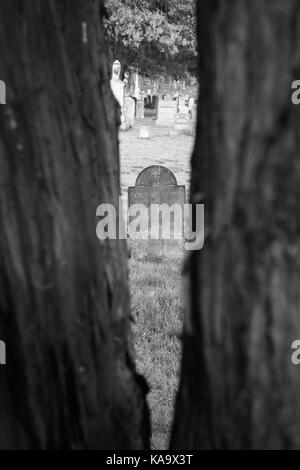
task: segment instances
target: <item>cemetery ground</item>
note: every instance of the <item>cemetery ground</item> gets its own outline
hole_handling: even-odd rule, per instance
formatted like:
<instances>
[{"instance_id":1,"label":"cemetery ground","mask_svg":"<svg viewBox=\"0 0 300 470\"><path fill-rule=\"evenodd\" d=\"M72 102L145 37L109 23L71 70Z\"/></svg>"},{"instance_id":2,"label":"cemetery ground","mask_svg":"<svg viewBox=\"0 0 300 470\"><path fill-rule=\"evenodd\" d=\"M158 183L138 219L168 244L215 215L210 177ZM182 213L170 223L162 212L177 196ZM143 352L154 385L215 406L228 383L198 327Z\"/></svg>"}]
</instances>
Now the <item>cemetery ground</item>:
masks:
<instances>
[{"instance_id":1,"label":"cemetery ground","mask_svg":"<svg viewBox=\"0 0 300 470\"><path fill-rule=\"evenodd\" d=\"M134 324L133 329L137 366L139 372L146 378L150 388L148 402L151 414L152 428L152 448L158 450L167 449L173 416L174 403L179 378L181 358L181 344L180 337L182 329L183 315L183 307L181 285L182 254L178 253L178 260L152 256L139 260L132 257L129 261L129 265L131 297L131 307ZM176 175L177 183L185 185L188 193L190 169L190 157L193 145L193 137L184 135L171 135L171 128L158 128L150 117L135 123L135 127L129 131L120 133L121 177L122 193L126 204L128 186L134 186L138 174L146 167L153 165L162 165L170 169ZM140 125L150 126L150 139L139 139Z\"/></svg>"},{"instance_id":2,"label":"cemetery ground","mask_svg":"<svg viewBox=\"0 0 300 470\"><path fill-rule=\"evenodd\" d=\"M152 448L156 450L163 450L168 448L169 436L172 424L173 412L180 371L181 351L181 343L180 338L183 319L183 307L181 291L181 260L154 259L146 259L142 261L132 258L130 262L131 308L134 324L133 329L137 366L138 370L146 379L150 388L148 403L150 409L152 426Z\"/></svg>"}]
</instances>

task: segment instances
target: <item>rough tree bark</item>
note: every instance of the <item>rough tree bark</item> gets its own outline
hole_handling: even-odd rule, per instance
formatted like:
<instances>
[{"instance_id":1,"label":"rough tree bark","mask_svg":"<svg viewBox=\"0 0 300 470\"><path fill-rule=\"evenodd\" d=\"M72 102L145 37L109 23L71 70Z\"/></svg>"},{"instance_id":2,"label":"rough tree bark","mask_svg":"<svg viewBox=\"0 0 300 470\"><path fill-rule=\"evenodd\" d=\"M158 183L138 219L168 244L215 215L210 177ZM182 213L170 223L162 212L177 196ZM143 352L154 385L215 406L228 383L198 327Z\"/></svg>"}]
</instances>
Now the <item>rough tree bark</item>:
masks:
<instances>
[{"instance_id":1,"label":"rough tree bark","mask_svg":"<svg viewBox=\"0 0 300 470\"><path fill-rule=\"evenodd\" d=\"M205 203L205 243L203 251L193 253L189 260L189 276L192 298L184 335L184 349L180 390L178 396L171 448L206 449L300 448L300 370L291 363L291 343L300 337L300 218L299 111L291 102L291 82L300 77L300 3L296 0L201 0L197 4L200 69L200 92L198 112L198 131L192 162L192 185L191 198L194 203Z\"/></svg>"},{"instance_id":2,"label":"rough tree bark","mask_svg":"<svg viewBox=\"0 0 300 470\"><path fill-rule=\"evenodd\" d=\"M149 435L148 413L145 403L145 383L135 372L129 328L129 309L125 243L118 241L100 242L96 237L96 208L101 202L118 204L119 184L117 129L117 107L111 96L101 20L104 2L96 0L0 0L0 76L7 84L7 105L0 108L0 339L7 342L7 365L0 368L0 448L137 449L148 447Z\"/></svg>"}]
</instances>

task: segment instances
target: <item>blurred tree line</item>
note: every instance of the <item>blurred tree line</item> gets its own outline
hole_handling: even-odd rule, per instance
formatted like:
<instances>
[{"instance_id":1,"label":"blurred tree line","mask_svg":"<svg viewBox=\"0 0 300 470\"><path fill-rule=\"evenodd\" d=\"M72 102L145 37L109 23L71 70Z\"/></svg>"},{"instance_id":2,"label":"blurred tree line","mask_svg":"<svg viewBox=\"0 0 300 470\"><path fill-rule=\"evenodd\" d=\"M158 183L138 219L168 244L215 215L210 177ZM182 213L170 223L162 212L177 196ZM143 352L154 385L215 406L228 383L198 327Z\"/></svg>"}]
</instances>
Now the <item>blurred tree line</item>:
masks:
<instances>
[{"instance_id":1,"label":"blurred tree line","mask_svg":"<svg viewBox=\"0 0 300 470\"><path fill-rule=\"evenodd\" d=\"M184 77L185 73L189 71L192 75L196 74L197 63L196 26L194 4L193 0L158 1L150 0L106 0L107 17L104 22L107 40L109 47L109 54L111 61L119 59L125 68L131 66L138 67L140 72L150 76L159 75L171 76L178 79Z\"/></svg>"}]
</instances>

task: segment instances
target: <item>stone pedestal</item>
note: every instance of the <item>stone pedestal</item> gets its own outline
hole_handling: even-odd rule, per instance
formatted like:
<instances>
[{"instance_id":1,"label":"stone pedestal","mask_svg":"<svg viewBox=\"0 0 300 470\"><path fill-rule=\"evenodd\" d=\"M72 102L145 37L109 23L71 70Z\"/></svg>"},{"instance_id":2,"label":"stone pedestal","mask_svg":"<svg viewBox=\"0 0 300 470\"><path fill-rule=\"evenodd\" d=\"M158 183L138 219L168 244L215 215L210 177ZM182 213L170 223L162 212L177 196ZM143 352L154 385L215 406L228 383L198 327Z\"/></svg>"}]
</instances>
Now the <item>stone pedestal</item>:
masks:
<instances>
[{"instance_id":1,"label":"stone pedestal","mask_svg":"<svg viewBox=\"0 0 300 470\"><path fill-rule=\"evenodd\" d=\"M111 89L114 95L120 106L121 114L121 126L120 126L122 130L125 130L126 126L125 112L125 100L124 87L124 83L120 80L117 78L113 77L110 82Z\"/></svg>"},{"instance_id":2,"label":"stone pedestal","mask_svg":"<svg viewBox=\"0 0 300 470\"><path fill-rule=\"evenodd\" d=\"M141 126L140 131L139 138L144 139L149 139L150 137L150 131L148 126Z\"/></svg>"}]
</instances>

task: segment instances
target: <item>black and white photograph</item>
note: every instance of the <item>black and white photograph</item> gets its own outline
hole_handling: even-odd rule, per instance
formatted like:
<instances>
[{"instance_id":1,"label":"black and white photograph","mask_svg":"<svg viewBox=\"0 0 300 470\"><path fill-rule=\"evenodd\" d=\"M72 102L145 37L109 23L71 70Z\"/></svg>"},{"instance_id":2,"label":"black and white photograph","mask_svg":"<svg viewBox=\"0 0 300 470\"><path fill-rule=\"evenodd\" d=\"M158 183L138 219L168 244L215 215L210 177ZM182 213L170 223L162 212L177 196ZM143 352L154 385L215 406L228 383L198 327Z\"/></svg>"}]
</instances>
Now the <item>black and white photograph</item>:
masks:
<instances>
[{"instance_id":1,"label":"black and white photograph","mask_svg":"<svg viewBox=\"0 0 300 470\"><path fill-rule=\"evenodd\" d=\"M158 465L200 465L200 451L300 451L300 0L0 0L0 450L27 451L102 451L98 460L106 466L124 465L130 468Z\"/></svg>"}]
</instances>

